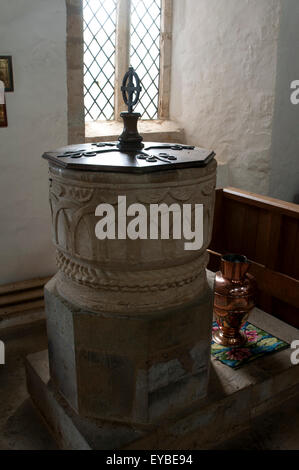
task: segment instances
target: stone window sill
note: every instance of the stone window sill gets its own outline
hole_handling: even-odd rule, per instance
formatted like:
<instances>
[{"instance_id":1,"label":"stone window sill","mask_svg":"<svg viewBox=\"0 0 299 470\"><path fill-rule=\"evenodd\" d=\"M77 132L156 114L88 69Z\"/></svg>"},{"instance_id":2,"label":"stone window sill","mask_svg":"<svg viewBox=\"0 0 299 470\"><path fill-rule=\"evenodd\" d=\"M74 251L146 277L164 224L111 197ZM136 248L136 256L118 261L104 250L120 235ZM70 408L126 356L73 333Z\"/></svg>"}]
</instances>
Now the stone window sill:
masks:
<instances>
[{"instance_id":1,"label":"stone window sill","mask_svg":"<svg viewBox=\"0 0 299 470\"><path fill-rule=\"evenodd\" d=\"M144 141L155 141L179 143L185 143L185 136L184 131L175 121L159 120L140 120L138 126L138 131L143 137ZM122 121L96 121L94 122L87 122L85 125L85 142L112 141L117 140L123 129L123 125Z\"/></svg>"}]
</instances>

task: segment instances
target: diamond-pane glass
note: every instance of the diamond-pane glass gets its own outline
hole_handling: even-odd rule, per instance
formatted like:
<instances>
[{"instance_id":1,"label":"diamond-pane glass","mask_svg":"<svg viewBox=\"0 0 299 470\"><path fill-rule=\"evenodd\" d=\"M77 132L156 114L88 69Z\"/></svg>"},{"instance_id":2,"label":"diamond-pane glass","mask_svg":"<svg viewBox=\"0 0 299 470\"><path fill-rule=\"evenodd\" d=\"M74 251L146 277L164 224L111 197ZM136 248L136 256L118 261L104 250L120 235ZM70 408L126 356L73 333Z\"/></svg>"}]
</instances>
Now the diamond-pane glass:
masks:
<instances>
[{"instance_id":1,"label":"diamond-pane glass","mask_svg":"<svg viewBox=\"0 0 299 470\"><path fill-rule=\"evenodd\" d=\"M142 89L139 103L133 111L140 113L143 119L157 119L158 115L159 79L160 53L160 34L161 12L161 0L131 0L131 35L130 58L130 63L138 74L141 81Z\"/></svg>"},{"instance_id":2,"label":"diamond-pane glass","mask_svg":"<svg viewBox=\"0 0 299 470\"><path fill-rule=\"evenodd\" d=\"M114 90L115 68L115 45L116 23L116 12L117 0L83 0L84 40L84 95L85 117L85 121L106 120L110 120L114 119Z\"/></svg>"}]
</instances>

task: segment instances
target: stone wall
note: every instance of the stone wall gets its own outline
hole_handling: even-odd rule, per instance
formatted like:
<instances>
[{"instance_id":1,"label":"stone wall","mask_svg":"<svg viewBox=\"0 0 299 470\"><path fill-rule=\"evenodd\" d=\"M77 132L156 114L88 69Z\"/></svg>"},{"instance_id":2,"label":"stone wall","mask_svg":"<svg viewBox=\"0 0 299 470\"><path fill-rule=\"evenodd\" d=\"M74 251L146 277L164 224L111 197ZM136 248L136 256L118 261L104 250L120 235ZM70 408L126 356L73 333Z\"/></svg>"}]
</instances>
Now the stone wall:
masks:
<instances>
[{"instance_id":1,"label":"stone wall","mask_svg":"<svg viewBox=\"0 0 299 470\"><path fill-rule=\"evenodd\" d=\"M274 106L278 32L279 26L280 0L174 0L173 44L171 98L170 118L177 119L186 132L186 141L192 144L215 149L218 160L228 162L230 185L263 194L267 194L269 190L270 156L272 125Z\"/></svg>"},{"instance_id":2,"label":"stone wall","mask_svg":"<svg viewBox=\"0 0 299 470\"><path fill-rule=\"evenodd\" d=\"M60 0L10 0L1 2L0 13L0 35L1 55L12 55L13 61L15 92L6 94L8 121L8 128L0 128L0 159L1 163L0 182L1 246L0 284L51 274L55 271L54 252L51 240L50 213L48 198L48 184L47 165L41 158L43 151L67 144L67 100L66 77L66 10L64 2Z\"/></svg>"}]
</instances>

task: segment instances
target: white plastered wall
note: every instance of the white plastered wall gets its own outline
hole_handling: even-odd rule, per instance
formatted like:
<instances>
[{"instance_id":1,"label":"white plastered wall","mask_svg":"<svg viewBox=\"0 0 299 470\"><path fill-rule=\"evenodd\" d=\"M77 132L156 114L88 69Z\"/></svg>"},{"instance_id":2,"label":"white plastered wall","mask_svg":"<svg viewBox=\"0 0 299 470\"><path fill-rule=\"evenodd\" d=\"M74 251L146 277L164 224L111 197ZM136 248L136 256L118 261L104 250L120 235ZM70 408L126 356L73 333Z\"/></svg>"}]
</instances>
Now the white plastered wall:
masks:
<instances>
[{"instance_id":1,"label":"white plastered wall","mask_svg":"<svg viewBox=\"0 0 299 470\"><path fill-rule=\"evenodd\" d=\"M219 161L226 163L226 167L219 168L221 182L262 194L267 194L269 189L269 174L272 125L274 106L277 54L277 44L279 29L280 0L174 0L173 37L171 97L171 118L176 120L185 130L187 142L215 150Z\"/></svg>"},{"instance_id":2,"label":"white plastered wall","mask_svg":"<svg viewBox=\"0 0 299 470\"><path fill-rule=\"evenodd\" d=\"M48 199L48 179L47 162L41 159L42 152L67 144L67 100L66 77L66 15L65 2L61 0L0 0L0 55L12 55L13 61L15 92L6 94L8 128L0 128L0 269L0 284L47 275L55 272L54 251L51 239L50 218L50 211Z\"/></svg>"}]
</instances>

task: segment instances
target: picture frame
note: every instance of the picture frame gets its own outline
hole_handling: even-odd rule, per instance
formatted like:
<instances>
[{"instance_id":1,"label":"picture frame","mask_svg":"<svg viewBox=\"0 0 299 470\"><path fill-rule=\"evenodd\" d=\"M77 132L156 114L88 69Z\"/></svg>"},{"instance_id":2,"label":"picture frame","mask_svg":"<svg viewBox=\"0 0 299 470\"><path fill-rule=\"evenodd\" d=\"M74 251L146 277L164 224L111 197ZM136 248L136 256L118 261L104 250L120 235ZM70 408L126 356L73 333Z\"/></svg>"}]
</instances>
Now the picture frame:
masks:
<instances>
[{"instance_id":1,"label":"picture frame","mask_svg":"<svg viewBox=\"0 0 299 470\"><path fill-rule=\"evenodd\" d=\"M8 125L7 118L6 109L5 105L0 105L0 128L3 127L7 127Z\"/></svg>"},{"instance_id":2,"label":"picture frame","mask_svg":"<svg viewBox=\"0 0 299 470\"><path fill-rule=\"evenodd\" d=\"M13 73L12 60L12 56L10 56L0 55L0 80L4 82L5 86L5 92L13 92L14 90Z\"/></svg>"}]
</instances>

